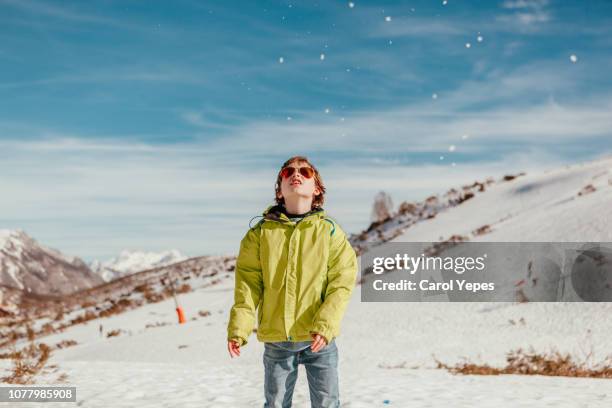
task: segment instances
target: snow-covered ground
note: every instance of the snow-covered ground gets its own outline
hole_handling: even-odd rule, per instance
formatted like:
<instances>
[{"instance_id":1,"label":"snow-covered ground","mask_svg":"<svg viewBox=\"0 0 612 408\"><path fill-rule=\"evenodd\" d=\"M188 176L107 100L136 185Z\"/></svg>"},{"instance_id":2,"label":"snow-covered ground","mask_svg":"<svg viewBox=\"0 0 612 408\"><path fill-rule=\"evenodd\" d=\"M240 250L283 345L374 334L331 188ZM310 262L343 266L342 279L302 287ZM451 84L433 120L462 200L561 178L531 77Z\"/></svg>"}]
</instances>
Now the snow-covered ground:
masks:
<instances>
[{"instance_id":1,"label":"snow-covered ground","mask_svg":"<svg viewBox=\"0 0 612 408\"><path fill-rule=\"evenodd\" d=\"M448 239L451 234L467 235L472 241L507 242L534 242L591 241L608 242L612 241L612 157L599 160L576 164L538 174L527 174L508 182L499 182L488 186L486 192L478 194L458 206L446 211L438 213L436 217L418 223L393 240L401 242L420 242L437 241L441 238ZM485 225L489 225L492 231L486 234L476 236L471 232ZM594 191L578 195L588 184L593 187Z\"/></svg>"},{"instance_id":2,"label":"snow-covered ground","mask_svg":"<svg viewBox=\"0 0 612 408\"><path fill-rule=\"evenodd\" d=\"M576 361L596 365L612 355L612 303L361 303L361 287L357 286L347 310L337 342L340 359L340 397L342 407L612 407L612 380L587 378L506 375L496 376L454 375L436 368L436 360L452 365L465 360L502 367L507 353L519 348L544 353L556 351L570 353ZM49 364L57 364L57 371L38 378L38 384L51 384L63 373L67 374L67 385L77 386L78 407L263 407L263 345L252 335L239 358L231 359L226 348L226 327L233 296L233 273L222 273L218 284L180 295L180 301L186 313L187 323L178 326L172 299L80 325L40 339L50 345L66 340L76 340L78 345L53 352ZM491 225L493 232L478 237L500 241L611 240L612 188L609 184L607 169L612 168L612 160L602 161L520 178L494 187L464 203L406 230L403 241L433 241L455 234L467 234L485 224ZM305 368L300 366L293 401L295 407L310 407ZM107 338L99 335L100 323L104 333L117 329L125 330L120 336ZM576 195L586 184L594 184L596 191L581 196ZM9 360L0 360L2 367L9 368ZM171 323L163 326L144 328L157 323ZM75 405L55 403L54 407Z\"/></svg>"},{"instance_id":3,"label":"snow-covered ground","mask_svg":"<svg viewBox=\"0 0 612 408\"><path fill-rule=\"evenodd\" d=\"M435 368L435 359L450 364L466 359L503 367L507 351L531 347L540 352L556 350L571 353L579 361L599 362L611 351L609 339L612 332L612 304L561 303L361 303L358 285L346 314L341 334L337 339L340 356L340 387L342 407L394 406L408 407L609 407L612 402L612 380L597 379L509 375L503 376L473 376L453 375ZM79 406L90 407L126 406L239 407L263 406L263 344L256 341L254 333L238 359L230 359L226 349L225 330L232 299L233 281L231 273L220 284L207 290L181 295L180 300L189 321L183 325L177 325L172 300L146 306L123 314L73 327L63 333L41 339L51 345L63 340L77 340L78 345L54 352L49 364L58 364L58 371L39 377L38 384L53 383L61 373L67 374L67 385L77 386ZM309 407L308 388L304 369L301 365L294 396L294 407ZM127 332L119 336L108 338L99 336L99 324L103 324L104 333L118 328ZM202 310L209 310L211 315L191 321ZM145 328L146 324L173 323L167 326ZM56 402L53 406L73 406Z\"/></svg>"}]
</instances>

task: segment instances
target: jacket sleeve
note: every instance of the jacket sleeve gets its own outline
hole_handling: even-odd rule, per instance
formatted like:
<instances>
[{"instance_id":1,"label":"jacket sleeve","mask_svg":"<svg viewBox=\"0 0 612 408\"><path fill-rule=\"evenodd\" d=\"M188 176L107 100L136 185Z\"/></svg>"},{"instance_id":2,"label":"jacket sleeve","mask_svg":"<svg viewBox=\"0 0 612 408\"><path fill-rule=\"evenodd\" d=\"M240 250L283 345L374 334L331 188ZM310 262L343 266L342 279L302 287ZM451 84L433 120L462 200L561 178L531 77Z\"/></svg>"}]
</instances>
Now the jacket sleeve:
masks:
<instances>
[{"instance_id":1,"label":"jacket sleeve","mask_svg":"<svg viewBox=\"0 0 612 408\"><path fill-rule=\"evenodd\" d=\"M248 338L253 331L256 320L256 310L259 304L263 291L262 269L259 254L259 228L252 228L246 234L241 241L240 248L236 263L235 276L234 303L230 311L230 316L227 331L227 340L233 339L238 341L241 346L248 344Z\"/></svg>"},{"instance_id":2,"label":"jacket sleeve","mask_svg":"<svg viewBox=\"0 0 612 408\"><path fill-rule=\"evenodd\" d=\"M354 288L355 287L358 267L356 253L350 244L343 230L336 223L336 228L334 233L331 238L330 249L328 261L328 282L325 293L325 299L316 313L313 319L313 328L309 331L312 333L318 333L325 337L327 344L340 333L340 324Z\"/></svg>"}]
</instances>

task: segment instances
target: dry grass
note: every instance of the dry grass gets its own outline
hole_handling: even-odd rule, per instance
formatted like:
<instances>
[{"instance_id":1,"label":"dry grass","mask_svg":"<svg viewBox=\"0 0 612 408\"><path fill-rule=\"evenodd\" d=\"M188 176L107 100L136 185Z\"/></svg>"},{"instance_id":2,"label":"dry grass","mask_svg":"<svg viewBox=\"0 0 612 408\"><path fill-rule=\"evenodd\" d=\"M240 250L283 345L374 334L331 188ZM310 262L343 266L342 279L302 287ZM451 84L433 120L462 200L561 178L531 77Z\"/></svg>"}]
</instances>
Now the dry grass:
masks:
<instances>
[{"instance_id":1,"label":"dry grass","mask_svg":"<svg viewBox=\"0 0 612 408\"><path fill-rule=\"evenodd\" d=\"M145 325L145 329L152 328L161 327L171 325L171 323L167 322L156 322L154 323L148 323Z\"/></svg>"},{"instance_id":2,"label":"dry grass","mask_svg":"<svg viewBox=\"0 0 612 408\"><path fill-rule=\"evenodd\" d=\"M476 364L467 362L459 363L454 366L450 366L435 359L438 368L446 369L454 374L490 375L511 374L556 376L602 378L612 378L612 367L611 362L607 360L603 363L594 367L589 367L585 364L580 364L574 361L568 353L564 355L558 352L554 352L547 355L533 352L527 352L521 349L508 353L506 358L507 364L502 368L492 367L486 364Z\"/></svg>"},{"instance_id":3,"label":"dry grass","mask_svg":"<svg viewBox=\"0 0 612 408\"><path fill-rule=\"evenodd\" d=\"M596 191L596 188L591 184L589 184L585 186L578 192L578 196L581 196L586 195L592 193Z\"/></svg>"},{"instance_id":4,"label":"dry grass","mask_svg":"<svg viewBox=\"0 0 612 408\"><path fill-rule=\"evenodd\" d=\"M107 333L106 336L107 338L119 336L123 331L120 329L115 329L117 330L113 330Z\"/></svg>"},{"instance_id":5,"label":"dry grass","mask_svg":"<svg viewBox=\"0 0 612 408\"><path fill-rule=\"evenodd\" d=\"M61 349L70 347L74 346L78 344L77 341L73 340L70 339L70 340L65 339L56 344L55 347L57 349Z\"/></svg>"},{"instance_id":6,"label":"dry grass","mask_svg":"<svg viewBox=\"0 0 612 408\"><path fill-rule=\"evenodd\" d=\"M472 231L472 233L474 236L478 236L486 234L492 232L490 225L486 224Z\"/></svg>"},{"instance_id":7,"label":"dry grass","mask_svg":"<svg viewBox=\"0 0 612 408\"><path fill-rule=\"evenodd\" d=\"M10 375L0 378L0 382L15 384L31 384L34 382L34 378L43 368L49 359L51 352L51 348L44 343L36 344L32 342L26 347L19 351L13 351L12 355L13 365L13 369Z\"/></svg>"}]
</instances>

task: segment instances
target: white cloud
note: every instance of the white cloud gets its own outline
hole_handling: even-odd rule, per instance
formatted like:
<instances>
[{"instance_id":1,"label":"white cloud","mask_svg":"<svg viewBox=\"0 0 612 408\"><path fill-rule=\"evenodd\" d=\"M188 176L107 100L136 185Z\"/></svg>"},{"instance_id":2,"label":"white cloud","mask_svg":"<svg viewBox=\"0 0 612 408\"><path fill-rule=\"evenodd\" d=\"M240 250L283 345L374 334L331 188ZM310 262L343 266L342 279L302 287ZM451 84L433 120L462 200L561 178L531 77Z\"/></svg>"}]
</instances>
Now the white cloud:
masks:
<instances>
[{"instance_id":1,"label":"white cloud","mask_svg":"<svg viewBox=\"0 0 612 408\"><path fill-rule=\"evenodd\" d=\"M548 4L548 0L506 0L501 6L508 9L540 9L544 7Z\"/></svg>"},{"instance_id":2,"label":"white cloud","mask_svg":"<svg viewBox=\"0 0 612 408\"><path fill-rule=\"evenodd\" d=\"M538 62L507 73L495 70L483 81L468 81L455 90L441 91L435 101L430 98L384 111L367 111L341 115L305 112L291 120L261 120L239 125L222 137L166 146L135 141L132 137L91 139L28 127L19 130L39 138L18 140L0 133L0 173L2 177L2 196L11 198L0 200L0 227L24 229L43 242L75 255L107 258L128 247L155 250L177 248L190 255L232 252L245 230L249 219L258 214L273 200L273 185L278 167L289 155L306 154L318 163L329 191L326 207L351 233L367 226L372 198L381 188L389 191L397 203L405 200L422 199L430 194L489 176L554 167L566 160L553 151L554 145L577 146L586 138L606 138L612 128L612 95L596 94L574 103L560 102L553 97L557 90L572 90L572 70L555 69L554 62ZM186 110L181 118L197 126L208 126L207 118L200 112ZM449 164L466 152L478 158L468 163L458 160L455 168ZM443 154L446 160L423 164L422 156L438 157ZM4 129L18 129L17 124L10 123ZM454 153L447 150L451 144L456 146Z\"/></svg>"},{"instance_id":3,"label":"white cloud","mask_svg":"<svg viewBox=\"0 0 612 408\"><path fill-rule=\"evenodd\" d=\"M508 15L501 15L497 17L498 22L502 22L516 25L518 29L524 30L526 29L533 30L537 24L546 23L552 20L552 15L548 7L548 0L507 0L502 5L502 7L512 11L512 14Z\"/></svg>"}]
</instances>

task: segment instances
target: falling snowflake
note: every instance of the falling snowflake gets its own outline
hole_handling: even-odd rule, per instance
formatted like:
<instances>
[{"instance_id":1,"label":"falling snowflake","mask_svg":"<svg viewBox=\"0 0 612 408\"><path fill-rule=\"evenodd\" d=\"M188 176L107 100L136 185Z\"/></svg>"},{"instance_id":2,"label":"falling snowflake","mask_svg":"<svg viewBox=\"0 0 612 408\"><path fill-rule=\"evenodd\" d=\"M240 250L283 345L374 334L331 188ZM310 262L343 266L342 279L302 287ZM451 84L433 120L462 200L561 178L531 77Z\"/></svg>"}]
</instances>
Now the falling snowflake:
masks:
<instances>
[{"instance_id":1,"label":"falling snowflake","mask_svg":"<svg viewBox=\"0 0 612 408\"><path fill-rule=\"evenodd\" d=\"M325 60L325 54L323 53L320 54L320 59L321 61Z\"/></svg>"},{"instance_id":2,"label":"falling snowflake","mask_svg":"<svg viewBox=\"0 0 612 408\"><path fill-rule=\"evenodd\" d=\"M354 2L349 2L348 5L349 8L354 8L355 5Z\"/></svg>"},{"instance_id":3,"label":"falling snowflake","mask_svg":"<svg viewBox=\"0 0 612 408\"><path fill-rule=\"evenodd\" d=\"M291 116L287 116L287 121L291 121L292 119L292 117Z\"/></svg>"},{"instance_id":4,"label":"falling snowflake","mask_svg":"<svg viewBox=\"0 0 612 408\"><path fill-rule=\"evenodd\" d=\"M279 59L279 63L282 63L280 64L284 63L284 57L280 57Z\"/></svg>"},{"instance_id":5,"label":"falling snowflake","mask_svg":"<svg viewBox=\"0 0 612 408\"><path fill-rule=\"evenodd\" d=\"M454 162L452 162L452 166L455 167L456 165L456 163Z\"/></svg>"},{"instance_id":6,"label":"falling snowflake","mask_svg":"<svg viewBox=\"0 0 612 408\"><path fill-rule=\"evenodd\" d=\"M477 37L477 41L480 42L484 41L483 40L483 36L482 35L478 35Z\"/></svg>"},{"instance_id":7,"label":"falling snowflake","mask_svg":"<svg viewBox=\"0 0 612 408\"><path fill-rule=\"evenodd\" d=\"M440 160L444 160L444 156L442 154L440 157Z\"/></svg>"},{"instance_id":8,"label":"falling snowflake","mask_svg":"<svg viewBox=\"0 0 612 408\"><path fill-rule=\"evenodd\" d=\"M389 42L389 45L392 45L393 41L392 43L392 40L389 40L388 44Z\"/></svg>"},{"instance_id":9,"label":"falling snowflake","mask_svg":"<svg viewBox=\"0 0 612 408\"><path fill-rule=\"evenodd\" d=\"M435 93L432 94L432 99L437 99L438 95Z\"/></svg>"},{"instance_id":10,"label":"falling snowflake","mask_svg":"<svg viewBox=\"0 0 612 408\"><path fill-rule=\"evenodd\" d=\"M444 5L447 5L449 3L447 2L449 1L445 0L441 3Z\"/></svg>"},{"instance_id":11,"label":"falling snowflake","mask_svg":"<svg viewBox=\"0 0 612 408\"><path fill-rule=\"evenodd\" d=\"M390 16L386 16L385 19L386 22L390 22L392 19L392 17Z\"/></svg>"},{"instance_id":12,"label":"falling snowflake","mask_svg":"<svg viewBox=\"0 0 612 408\"><path fill-rule=\"evenodd\" d=\"M465 135L462 135L462 139L465 140L469 137L467 134L463 134Z\"/></svg>"},{"instance_id":13,"label":"falling snowflake","mask_svg":"<svg viewBox=\"0 0 612 408\"><path fill-rule=\"evenodd\" d=\"M570 60L572 63L576 63L578 59L576 55L575 54L571 54L573 55L570 55Z\"/></svg>"},{"instance_id":14,"label":"falling snowflake","mask_svg":"<svg viewBox=\"0 0 612 408\"><path fill-rule=\"evenodd\" d=\"M455 145L450 145L449 147L449 151L451 152L455 151L456 147Z\"/></svg>"},{"instance_id":15,"label":"falling snowflake","mask_svg":"<svg viewBox=\"0 0 612 408\"><path fill-rule=\"evenodd\" d=\"M345 120L345 118L343 117L341 117L340 121L344 122Z\"/></svg>"},{"instance_id":16,"label":"falling snowflake","mask_svg":"<svg viewBox=\"0 0 612 408\"><path fill-rule=\"evenodd\" d=\"M467 48L470 48L471 46L471 45L469 42L465 44L466 49Z\"/></svg>"},{"instance_id":17,"label":"falling snowflake","mask_svg":"<svg viewBox=\"0 0 612 408\"><path fill-rule=\"evenodd\" d=\"M330 109L328 108L326 108L325 111L326 114L329 114L330 113Z\"/></svg>"}]
</instances>

